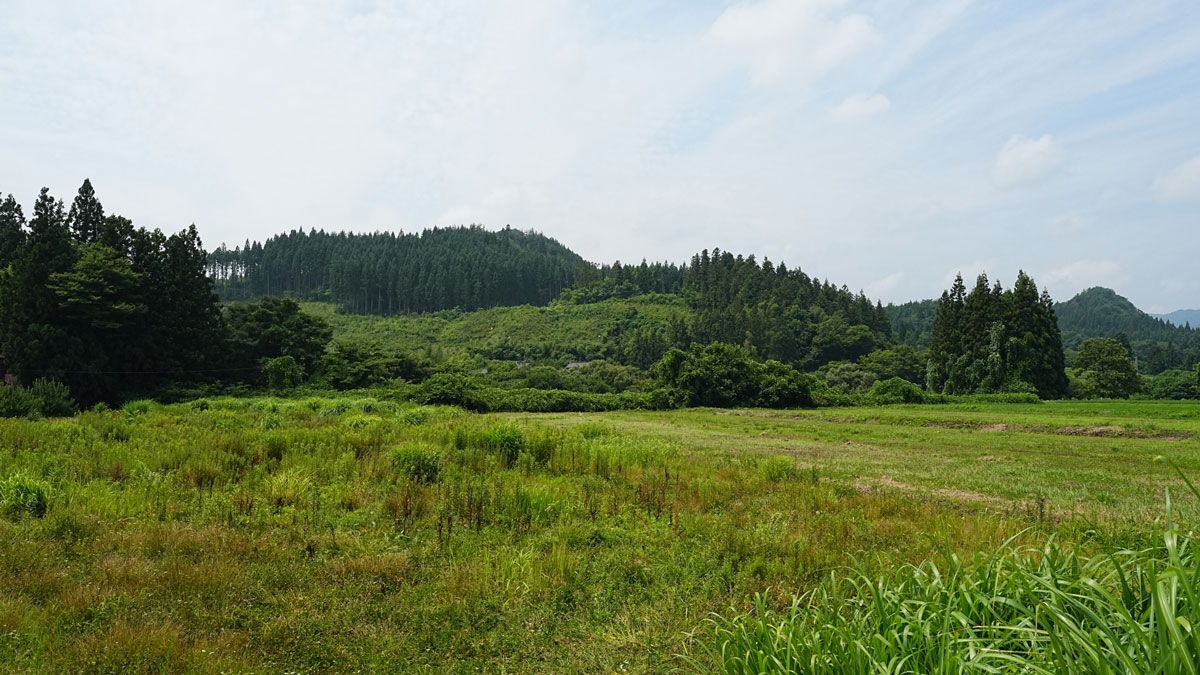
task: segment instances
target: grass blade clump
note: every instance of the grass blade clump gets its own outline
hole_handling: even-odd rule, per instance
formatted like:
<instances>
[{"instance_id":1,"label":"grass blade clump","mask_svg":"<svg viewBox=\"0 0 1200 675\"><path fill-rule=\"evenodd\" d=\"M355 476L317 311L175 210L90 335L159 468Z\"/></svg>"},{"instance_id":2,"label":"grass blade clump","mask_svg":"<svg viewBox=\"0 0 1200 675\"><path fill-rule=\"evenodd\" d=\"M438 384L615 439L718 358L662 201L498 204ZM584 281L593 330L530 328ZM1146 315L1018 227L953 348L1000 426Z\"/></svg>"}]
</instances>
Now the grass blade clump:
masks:
<instances>
[{"instance_id":1,"label":"grass blade clump","mask_svg":"<svg viewBox=\"0 0 1200 675\"><path fill-rule=\"evenodd\" d=\"M7 516L14 517L24 514L38 518L45 516L48 506L48 499L49 487L47 483L29 477L19 473L11 475L0 481L0 512Z\"/></svg>"},{"instance_id":2,"label":"grass blade clump","mask_svg":"<svg viewBox=\"0 0 1200 675\"><path fill-rule=\"evenodd\" d=\"M942 568L932 562L904 566L891 575L874 579L860 573L844 576L832 575L812 592L798 597L783 612L774 609L759 595L752 611L713 617L695 653L686 660L698 669L732 673L962 673L967 672L1200 674L1200 570L1191 533L1183 533L1168 516L1160 545L1147 549L1088 556L1052 540L1040 549L1007 545L998 552L967 562L952 554Z\"/></svg>"}]
</instances>

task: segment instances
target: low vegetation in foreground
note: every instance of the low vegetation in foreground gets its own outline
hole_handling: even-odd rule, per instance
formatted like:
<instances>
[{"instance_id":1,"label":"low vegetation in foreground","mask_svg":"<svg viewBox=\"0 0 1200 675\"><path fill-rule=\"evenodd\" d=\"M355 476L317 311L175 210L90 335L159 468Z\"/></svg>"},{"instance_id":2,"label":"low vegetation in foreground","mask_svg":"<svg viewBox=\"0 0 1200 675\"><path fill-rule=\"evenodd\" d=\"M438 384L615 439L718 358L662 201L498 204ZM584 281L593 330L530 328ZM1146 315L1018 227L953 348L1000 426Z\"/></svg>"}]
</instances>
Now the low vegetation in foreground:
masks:
<instances>
[{"instance_id":1,"label":"low vegetation in foreground","mask_svg":"<svg viewBox=\"0 0 1200 675\"><path fill-rule=\"evenodd\" d=\"M1191 672L1197 616L1195 562L1185 531L1196 502L1169 463L1192 475L1200 420L1187 405L1085 404L917 406L800 412L707 410L498 416L364 398L202 400L167 406L144 403L59 420L0 420L0 663L17 672L311 672L315 671L544 672L675 671L954 672ZM1173 526L1161 519L1167 486L1176 497Z\"/></svg>"}]
</instances>

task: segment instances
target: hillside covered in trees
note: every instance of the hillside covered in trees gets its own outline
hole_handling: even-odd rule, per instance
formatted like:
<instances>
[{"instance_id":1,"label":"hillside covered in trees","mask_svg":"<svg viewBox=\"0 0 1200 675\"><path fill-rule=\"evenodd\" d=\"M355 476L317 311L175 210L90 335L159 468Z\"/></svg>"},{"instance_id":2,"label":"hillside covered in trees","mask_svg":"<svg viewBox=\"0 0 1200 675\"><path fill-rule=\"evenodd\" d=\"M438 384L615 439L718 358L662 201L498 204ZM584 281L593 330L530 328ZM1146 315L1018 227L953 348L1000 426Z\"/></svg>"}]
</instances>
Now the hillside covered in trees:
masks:
<instances>
[{"instance_id":1,"label":"hillside covered in trees","mask_svg":"<svg viewBox=\"0 0 1200 675\"><path fill-rule=\"evenodd\" d=\"M1200 354L1200 330L1175 325L1144 313L1125 298L1107 288L1095 287L1082 292L1071 299L1056 306L1063 334L1064 346L1070 349L1076 348L1089 337L1110 337L1122 342L1136 358L1142 373L1157 374L1169 369L1192 368Z\"/></svg>"},{"instance_id":2,"label":"hillside covered in trees","mask_svg":"<svg viewBox=\"0 0 1200 675\"><path fill-rule=\"evenodd\" d=\"M523 304L544 305L573 284L585 264L582 258L554 240L538 234L509 228L493 232L477 226L428 229L419 234L383 232L365 234L294 231L230 250L223 246L208 254L208 271L222 300L250 300L269 295L330 301L346 312L388 315L458 308L465 310Z\"/></svg>"},{"instance_id":3,"label":"hillside covered in trees","mask_svg":"<svg viewBox=\"0 0 1200 675\"><path fill-rule=\"evenodd\" d=\"M1192 369L1200 358L1200 329L1185 325L1177 325L1141 311L1127 299L1107 288L1095 287L1084 291L1067 301L1056 303L1054 307L1064 346L1069 355L1087 339L1097 337L1113 338L1122 343L1136 360L1141 373L1155 375L1171 369ZM888 305L885 309L897 338L901 342L923 350L930 346L938 304L937 300L920 300L897 305Z\"/></svg>"},{"instance_id":4,"label":"hillside covered in trees","mask_svg":"<svg viewBox=\"0 0 1200 675\"><path fill-rule=\"evenodd\" d=\"M467 402L478 409L568 409L682 405L715 399L731 405L783 405L784 401L845 405L877 392L876 399L916 402L979 394L1068 396L1120 354L1136 356L1144 374L1163 374L1143 383L1134 369L1117 388L1097 385L1087 391L1142 392L1160 398L1200 396L1192 370L1200 357L1195 331L1149 317L1109 290L1094 289L1057 305L1023 273L1009 291L981 276L970 293L960 278L941 299L889 307L788 265L717 249L700 251L686 263L593 264L543 235L510 229L446 228L415 234L292 232L259 244L205 253L194 226L170 236L107 213L86 180L69 209L43 189L28 220L12 195L0 202L0 371L25 387L0 387L0 414L47 408L46 400L113 403L142 396L181 398L208 391L285 390L299 386L339 389L422 386L426 400ZM1104 357L1091 375L1066 370L1087 338L1113 338L1090 349ZM511 390L556 390L608 396L638 393L634 398L598 401L510 395ZM711 386L726 392L714 399L703 393ZM753 383L733 387L728 379L751 378Z\"/></svg>"}]
</instances>

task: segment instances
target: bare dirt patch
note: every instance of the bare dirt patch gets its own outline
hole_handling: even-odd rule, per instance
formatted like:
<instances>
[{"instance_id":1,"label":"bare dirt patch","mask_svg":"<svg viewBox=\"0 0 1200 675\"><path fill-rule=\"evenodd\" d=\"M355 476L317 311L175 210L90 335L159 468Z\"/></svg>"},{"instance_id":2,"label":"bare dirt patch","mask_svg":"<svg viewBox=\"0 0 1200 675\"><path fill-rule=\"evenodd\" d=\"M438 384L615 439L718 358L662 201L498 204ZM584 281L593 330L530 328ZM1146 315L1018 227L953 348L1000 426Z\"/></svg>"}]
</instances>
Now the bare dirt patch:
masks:
<instances>
[{"instance_id":1,"label":"bare dirt patch","mask_svg":"<svg viewBox=\"0 0 1200 675\"><path fill-rule=\"evenodd\" d=\"M1050 432L1062 435L1097 437L1128 438L1153 439L1178 441L1193 438L1193 433L1170 430L1154 430L1140 429L1111 425L1098 426L1091 425L1089 426L1067 426Z\"/></svg>"},{"instance_id":2,"label":"bare dirt patch","mask_svg":"<svg viewBox=\"0 0 1200 675\"><path fill-rule=\"evenodd\" d=\"M911 493L927 493L945 498L974 503L1007 504L1011 501L1002 498L960 489L948 488L941 488L933 489L916 487L896 480L886 475L870 479L860 480L855 483L856 487L861 491L870 491L879 487L885 487Z\"/></svg>"}]
</instances>

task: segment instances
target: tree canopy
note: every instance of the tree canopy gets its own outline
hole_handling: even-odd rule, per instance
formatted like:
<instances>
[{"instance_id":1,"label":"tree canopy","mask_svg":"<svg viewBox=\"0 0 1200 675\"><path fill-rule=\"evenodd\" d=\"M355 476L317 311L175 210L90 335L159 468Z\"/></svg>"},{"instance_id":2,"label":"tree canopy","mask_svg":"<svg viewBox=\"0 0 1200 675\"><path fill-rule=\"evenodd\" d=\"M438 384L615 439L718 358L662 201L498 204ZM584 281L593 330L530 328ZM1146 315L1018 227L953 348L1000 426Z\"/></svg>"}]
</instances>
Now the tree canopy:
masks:
<instances>
[{"instance_id":1,"label":"tree canopy","mask_svg":"<svg viewBox=\"0 0 1200 675\"><path fill-rule=\"evenodd\" d=\"M1012 289L1005 290L998 284L990 285L986 275L979 276L973 289L968 294L960 274L938 302L927 365L927 387L934 392L950 394L986 393L1033 391L1043 398L1058 398L1067 395L1068 383L1064 366L1064 354L1053 303L1047 292L1040 293L1031 277L1020 271Z\"/></svg>"}]
</instances>

